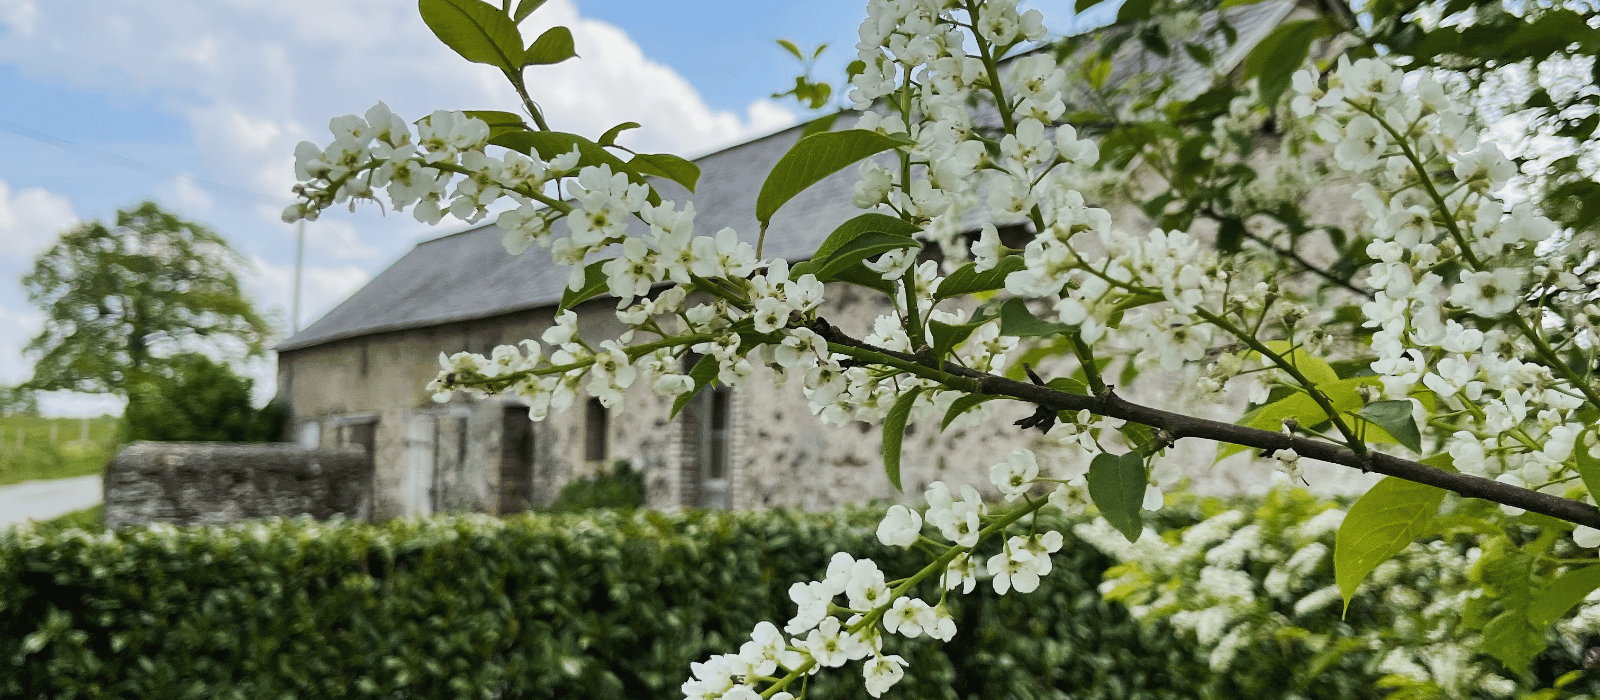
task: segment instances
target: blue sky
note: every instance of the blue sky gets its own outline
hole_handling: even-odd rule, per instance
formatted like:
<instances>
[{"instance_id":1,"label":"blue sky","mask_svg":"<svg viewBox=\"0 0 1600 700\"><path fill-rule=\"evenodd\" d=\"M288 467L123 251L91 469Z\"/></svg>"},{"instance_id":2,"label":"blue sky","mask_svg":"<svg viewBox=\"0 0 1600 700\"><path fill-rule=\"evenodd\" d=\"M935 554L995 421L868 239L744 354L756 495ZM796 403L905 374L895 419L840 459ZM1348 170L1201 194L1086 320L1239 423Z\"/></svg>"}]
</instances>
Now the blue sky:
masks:
<instances>
[{"instance_id":1,"label":"blue sky","mask_svg":"<svg viewBox=\"0 0 1600 700\"><path fill-rule=\"evenodd\" d=\"M465 63L435 42L406 0L0 0L0 162L0 383L17 383L31 376L31 362L20 349L40 329L41 317L24 296L19 279L59 232L81 221L113 218L115 210L148 198L219 231L248 259L248 293L287 331L295 231L276 219L291 183L292 146L303 139L326 143L329 117L361 112L382 98L401 116L416 118L436 108L516 108L511 95L492 71ZM799 65L772 42L782 36L806 47L829 43L815 75L837 81L854 52L856 26L864 15L862 0L761 3L708 0L673 2L552 0L529 19L528 33L557 22L573 28L581 59L533 74L534 89L556 128L594 135L623 120L643 122L623 143L691 157L787 126L803 116L796 105L767 99L791 83ZM436 229L367 206L353 214L333 210L308 228L301 325L311 322L422 239L463 227L448 219ZM46 395L44 409L59 416L119 412L117 402L103 397ZM1025 2L1045 12L1048 26L1059 33L1071 28L1070 0ZM264 395L271 390L271 364L264 360L249 368Z\"/></svg>"}]
</instances>

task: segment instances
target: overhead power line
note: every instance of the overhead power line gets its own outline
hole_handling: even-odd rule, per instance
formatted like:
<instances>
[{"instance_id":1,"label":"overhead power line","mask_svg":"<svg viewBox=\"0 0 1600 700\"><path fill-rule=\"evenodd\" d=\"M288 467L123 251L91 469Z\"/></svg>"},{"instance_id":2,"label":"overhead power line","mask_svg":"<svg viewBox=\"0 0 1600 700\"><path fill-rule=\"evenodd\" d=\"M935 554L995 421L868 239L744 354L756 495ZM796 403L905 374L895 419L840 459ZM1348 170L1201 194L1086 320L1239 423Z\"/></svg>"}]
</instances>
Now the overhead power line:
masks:
<instances>
[{"instance_id":1,"label":"overhead power line","mask_svg":"<svg viewBox=\"0 0 1600 700\"><path fill-rule=\"evenodd\" d=\"M161 177L187 177L198 186L214 193L275 206L286 206L292 201L285 197L277 197L195 177L187 173L152 165L100 149L80 144L43 132L0 119L0 128L24 137L81 154L91 156L116 165L144 173Z\"/></svg>"}]
</instances>

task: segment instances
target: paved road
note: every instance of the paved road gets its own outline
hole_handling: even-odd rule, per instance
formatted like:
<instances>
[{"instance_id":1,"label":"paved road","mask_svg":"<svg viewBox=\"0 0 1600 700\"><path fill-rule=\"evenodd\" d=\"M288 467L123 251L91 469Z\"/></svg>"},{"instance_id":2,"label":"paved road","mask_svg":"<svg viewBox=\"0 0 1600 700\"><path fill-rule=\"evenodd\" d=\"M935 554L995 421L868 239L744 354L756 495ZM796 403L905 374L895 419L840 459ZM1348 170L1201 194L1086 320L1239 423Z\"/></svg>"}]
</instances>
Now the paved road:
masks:
<instances>
[{"instance_id":1,"label":"paved road","mask_svg":"<svg viewBox=\"0 0 1600 700\"><path fill-rule=\"evenodd\" d=\"M62 479L33 481L0 487L0 527L22 523L28 520L44 520L91 507L100 503L103 497L102 478L100 474Z\"/></svg>"}]
</instances>

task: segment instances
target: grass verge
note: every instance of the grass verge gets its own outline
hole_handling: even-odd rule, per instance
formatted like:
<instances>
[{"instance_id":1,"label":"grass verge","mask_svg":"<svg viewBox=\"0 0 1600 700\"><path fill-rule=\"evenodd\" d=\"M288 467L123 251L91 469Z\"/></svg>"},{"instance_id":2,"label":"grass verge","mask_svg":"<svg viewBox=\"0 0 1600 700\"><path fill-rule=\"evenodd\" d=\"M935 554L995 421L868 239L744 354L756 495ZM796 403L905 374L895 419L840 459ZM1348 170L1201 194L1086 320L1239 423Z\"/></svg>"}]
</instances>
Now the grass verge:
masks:
<instances>
[{"instance_id":1,"label":"grass verge","mask_svg":"<svg viewBox=\"0 0 1600 700\"><path fill-rule=\"evenodd\" d=\"M65 478L101 473L115 450L119 419L108 416L93 418L48 418L33 416L0 416L0 485L36 480Z\"/></svg>"}]
</instances>

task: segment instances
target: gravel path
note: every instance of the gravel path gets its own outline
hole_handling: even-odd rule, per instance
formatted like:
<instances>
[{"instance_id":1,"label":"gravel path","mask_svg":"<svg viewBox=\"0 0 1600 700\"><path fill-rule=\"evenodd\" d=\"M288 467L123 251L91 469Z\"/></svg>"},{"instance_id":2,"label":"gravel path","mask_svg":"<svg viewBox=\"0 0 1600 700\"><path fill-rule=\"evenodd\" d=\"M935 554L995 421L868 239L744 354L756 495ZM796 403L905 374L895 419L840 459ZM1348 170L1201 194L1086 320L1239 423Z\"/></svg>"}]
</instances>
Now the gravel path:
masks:
<instances>
[{"instance_id":1,"label":"gravel path","mask_svg":"<svg viewBox=\"0 0 1600 700\"><path fill-rule=\"evenodd\" d=\"M99 474L62 479L32 481L0 487L0 527L23 523L29 520L46 520L75 511L85 509L101 503L103 496L102 478Z\"/></svg>"}]
</instances>

